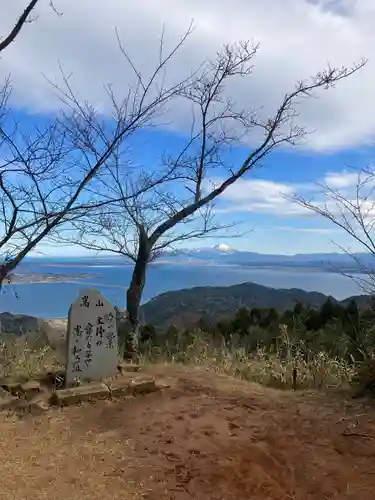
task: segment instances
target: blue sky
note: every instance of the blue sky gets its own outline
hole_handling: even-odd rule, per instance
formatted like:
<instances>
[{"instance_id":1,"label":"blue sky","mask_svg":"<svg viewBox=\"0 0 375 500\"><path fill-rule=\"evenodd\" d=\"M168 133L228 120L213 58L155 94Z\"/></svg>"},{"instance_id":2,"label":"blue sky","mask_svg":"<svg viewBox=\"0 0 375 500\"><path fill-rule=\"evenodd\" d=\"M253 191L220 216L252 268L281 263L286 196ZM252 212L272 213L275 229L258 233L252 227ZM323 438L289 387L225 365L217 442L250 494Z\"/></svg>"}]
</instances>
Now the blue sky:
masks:
<instances>
[{"instance_id":1,"label":"blue sky","mask_svg":"<svg viewBox=\"0 0 375 500\"><path fill-rule=\"evenodd\" d=\"M359 244L355 244L345 233L326 220L307 211L287 200L283 196L290 194L312 195L314 200L322 200L319 187L315 194L317 183L325 182L334 187L343 181L346 188L352 186L356 180L353 176L353 169L371 164L373 152L372 147L360 147L331 152L309 152L300 147L293 150L278 151L269 156L260 166L224 194L216 204L217 220L224 224L238 223L238 225L226 235L222 233L208 239L184 242L183 248L207 247L224 243L234 248L263 253L293 254L300 253L319 253L341 251L338 246L357 251L363 250ZM141 138L135 141L134 154L141 165L154 164L161 153L167 151L172 154L180 150L186 138L183 134L150 131L142 134ZM43 245L39 250L44 254L66 255L89 254L87 250L75 247L55 246ZM239 147L233 149L228 157L233 164L241 163L249 148ZM244 235L232 237L236 231Z\"/></svg>"},{"instance_id":2,"label":"blue sky","mask_svg":"<svg viewBox=\"0 0 375 500\"><path fill-rule=\"evenodd\" d=\"M166 45L175 43L193 19L196 29L167 74L171 82L199 63L204 57L211 57L223 43L250 38L261 43L249 83L237 82L228 90L240 107L249 108L263 106L264 113L272 113L286 91L291 90L298 79L306 78L325 67L328 61L335 65L349 65L363 57L370 59L366 67L357 74L300 106L299 121L315 132L305 145L276 151L265 160L263 165L227 191L216 205L216 216L221 223L239 221L238 231L246 233L243 237L224 239L220 237L190 242L183 246L213 246L223 241L230 246L265 253L295 254L337 251L335 244L358 251L362 248L332 225L318 217L313 217L285 199L282 194L312 195L320 204L325 201L316 190L316 182L322 182L351 191L355 183L351 168L372 165L374 154L373 139L375 128L375 63L372 57L375 51L375 5L373 0L308 0L246 0L201 2L197 0L141 0L137 1L110 0L100 5L84 0L56 0L56 7L65 13L60 18L49 9L47 1L41 1L36 22L26 26L21 38L5 53L0 65L0 77L11 74L13 83L12 107L26 125L44 120L45 114L58 112L60 105L42 74L54 79L59 79L58 63L73 74L73 86L79 94L105 113L109 112L102 85L111 81L119 93L132 81L117 48L113 27L118 28L123 43L130 47L133 58L145 74L153 68L158 54L156 42L165 23ZM183 143L190 122L184 109L171 109L172 126L164 130L144 132L133 143L132 158L137 163L157 167L157 158L163 152L177 152ZM5 14L0 17L0 33L6 32L25 3L20 0L6 0ZM73 255L87 252L75 247L69 248L42 243L35 254ZM227 160L237 165L251 149L252 144L233 149Z\"/></svg>"}]
</instances>

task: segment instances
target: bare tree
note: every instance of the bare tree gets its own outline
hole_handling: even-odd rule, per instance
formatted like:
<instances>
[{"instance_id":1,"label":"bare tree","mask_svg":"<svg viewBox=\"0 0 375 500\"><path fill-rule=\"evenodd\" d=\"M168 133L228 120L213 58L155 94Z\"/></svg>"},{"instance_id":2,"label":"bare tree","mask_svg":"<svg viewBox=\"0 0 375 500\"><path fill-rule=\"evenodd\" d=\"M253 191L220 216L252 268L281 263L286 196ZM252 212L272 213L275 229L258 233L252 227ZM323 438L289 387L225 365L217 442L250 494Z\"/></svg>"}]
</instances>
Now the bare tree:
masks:
<instances>
[{"instance_id":1,"label":"bare tree","mask_svg":"<svg viewBox=\"0 0 375 500\"><path fill-rule=\"evenodd\" d=\"M191 32L191 26L175 47L164 56L160 54L155 68L148 79L140 75L128 55L123 52L126 62L133 70L136 82L134 87L130 88L125 97L118 100L110 85L107 89L111 104L112 117L105 116L88 103L79 99L74 92L70 79L62 72L64 84L60 86L53 84L62 101L61 112L55 117L38 122L30 131L30 125L19 123L12 115L12 109L8 107L10 84L4 85L0 101L0 192L0 251L4 257L0 267L0 287L6 277L22 260L31 251L47 236L53 236L54 232L63 225L86 215L94 208L103 207L114 199L106 194L96 195L96 177L103 168L107 169L112 165L123 166L123 177L127 178L126 154L127 142L138 129L152 125L155 118L159 118L166 104L174 97L180 94L189 79L169 86L165 85L165 69ZM140 196L155 185L159 181L151 177L138 181L137 190L129 194L129 198L121 196L121 201L129 201L131 197Z\"/></svg>"},{"instance_id":2,"label":"bare tree","mask_svg":"<svg viewBox=\"0 0 375 500\"><path fill-rule=\"evenodd\" d=\"M375 170L371 168L349 169L351 182L338 187L328 182L318 184L319 190L315 192L315 199L308 199L300 195L288 196L288 199L309 210L329 221L349 235L355 242L359 243L363 250L369 254L370 258L363 259L353 252L345 248L340 247L354 262L356 272L348 272L338 267L337 271L341 274L354 280L364 292L373 294L375 290L375 269L373 264L375 256Z\"/></svg>"},{"instance_id":3,"label":"bare tree","mask_svg":"<svg viewBox=\"0 0 375 500\"><path fill-rule=\"evenodd\" d=\"M26 7L6 37L2 40L0 40L0 52L4 51L17 37L25 24L33 22L36 19L30 16L37 4L39 0L31 0ZM6 212L5 205L5 200L11 203L15 204L14 200L9 190L4 183L4 178L1 174L0 184L3 196L1 202L2 206L3 218ZM6 113L5 112L5 106L9 91L9 79L7 79L2 90L0 92L0 112L2 119ZM57 15L63 15L56 9L52 0L50 0L50 6ZM3 272L0 272L0 289L5 275L2 277ZM5 255L4 263L8 261L9 257ZM7 226L5 222L4 227Z\"/></svg>"},{"instance_id":4,"label":"bare tree","mask_svg":"<svg viewBox=\"0 0 375 500\"><path fill-rule=\"evenodd\" d=\"M306 130L295 123L299 101L313 96L316 89L330 87L359 70L366 62L362 62L351 69L330 67L306 82L300 81L293 90L285 96L273 115L265 119L260 118L256 110L237 110L233 100L225 96L225 89L229 79L248 77L252 72L252 61L258 50L258 46L245 42L232 46L226 45L213 61L206 62L189 84L184 86L179 94L183 102L188 102L193 110L191 132L185 145L178 155L165 154L161 164L152 175L148 167L140 173L138 180L144 182L144 178L159 178L153 190L131 197L138 189L138 183L125 181L117 164L112 166L101 179L101 189L116 200L110 208L100 211L90 220L81 219L76 226L78 237L72 239L84 247L99 251L110 251L126 256L134 262L134 268L127 294L127 310L134 336L133 342L137 344L139 324L139 309L146 278L147 265L165 249L178 242L204 236L222 227L214 222L212 205L219 196L239 179L243 178L271 152L282 145L294 145L307 134ZM251 149L241 164L228 166L228 157L232 146L240 143L247 145L255 140L259 144ZM212 186L209 179L216 174L222 179Z\"/></svg>"}]
</instances>

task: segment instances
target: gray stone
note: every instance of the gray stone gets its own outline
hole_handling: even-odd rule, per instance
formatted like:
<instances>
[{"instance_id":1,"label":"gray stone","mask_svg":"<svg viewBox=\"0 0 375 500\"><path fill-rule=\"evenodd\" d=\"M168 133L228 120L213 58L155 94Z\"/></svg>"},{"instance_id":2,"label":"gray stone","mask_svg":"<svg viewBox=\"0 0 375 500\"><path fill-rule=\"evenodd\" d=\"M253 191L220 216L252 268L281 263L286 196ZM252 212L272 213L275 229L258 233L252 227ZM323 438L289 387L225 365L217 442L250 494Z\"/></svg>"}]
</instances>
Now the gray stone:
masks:
<instances>
[{"instance_id":1,"label":"gray stone","mask_svg":"<svg viewBox=\"0 0 375 500\"><path fill-rule=\"evenodd\" d=\"M110 395L109 389L106 385L101 383L100 384L88 384L78 387L71 388L59 390L54 393L51 399L51 404L56 404L62 406L67 406L75 404L86 401L101 399L108 399Z\"/></svg>"},{"instance_id":2,"label":"gray stone","mask_svg":"<svg viewBox=\"0 0 375 500\"><path fill-rule=\"evenodd\" d=\"M9 410L13 408L15 403L18 399L10 393L4 389L0 388L0 411L2 411Z\"/></svg>"},{"instance_id":3,"label":"gray stone","mask_svg":"<svg viewBox=\"0 0 375 500\"><path fill-rule=\"evenodd\" d=\"M134 395L139 394L146 394L152 392L154 392L158 390L158 388L155 383L155 380L151 378L145 377L140 378L132 379L131 384L131 388L133 392Z\"/></svg>"},{"instance_id":4,"label":"gray stone","mask_svg":"<svg viewBox=\"0 0 375 500\"><path fill-rule=\"evenodd\" d=\"M22 384L21 385L21 390L27 400L31 400L36 395L41 392L41 386L39 381L35 380L31 380L27 382Z\"/></svg>"},{"instance_id":5,"label":"gray stone","mask_svg":"<svg viewBox=\"0 0 375 500\"><path fill-rule=\"evenodd\" d=\"M122 362L118 364L118 371L121 373L134 372L138 372L140 369L140 365Z\"/></svg>"},{"instance_id":6,"label":"gray stone","mask_svg":"<svg viewBox=\"0 0 375 500\"><path fill-rule=\"evenodd\" d=\"M70 307L68 321L67 354L65 387L72 386L76 381L99 380L113 376L117 373L118 357L118 345L115 309L97 290L91 289L82 290L79 297Z\"/></svg>"},{"instance_id":7,"label":"gray stone","mask_svg":"<svg viewBox=\"0 0 375 500\"><path fill-rule=\"evenodd\" d=\"M24 399L19 399L15 398L15 399L9 407L9 410L11 410L19 414L26 414L30 413L30 402Z\"/></svg>"},{"instance_id":8,"label":"gray stone","mask_svg":"<svg viewBox=\"0 0 375 500\"><path fill-rule=\"evenodd\" d=\"M8 398L11 394L11 393L4 389L0 387L0 400L6 398Z\"/></svg>"},{"instance_id":9,"label":"gray stone","mask_svg":"<svg viewBox=\"0 0 375 500\"><path fill-rule=\"evenodd\" d=\"M49 410L49 405L39 396L38 396L30 401L25 399L20 399L13 397L13 399L8 401L8 405L5 405L5 400L2 405L0 399L0 409L6 410L14 412L19 415L24 415L31 414L36 416L41 415L45 413Z\"/></svg>"},{"instance_id":10,"label":"gray stone","mask_svg":"<svg viewBox=\"0 0 375 500\"><path fill-rule=\"evenodd\" d=\"M133 395L133 389L131 386L131 379L114 379L116 380L106 381L106 386L109 388L111 397L119 397L124 396Z\"/></svg>"},{"instance_id":11,"label":"gray stone","mask_svg":"<svg viewBox=\"0 0 375 500\"><path fill-rule=\"evenodd\" d=\"M158 388L155 383L155 381L152 377L142 376L135 377L123 377L105 382L110 391L112 397L133 396L137 394L142 394L156 391Z\"/></svg>"},{"instance_id":12,"label":"gray stone","mask_svg":"<svg viewBox=\"0 0 375 500\"><path fill-rule=\"evenodd\" d=\"M30 402L29 408L29 412L33 415L41 415L49 411L49 407L48 403L42 400L34 400Z\"/></svg>"},{"instance_id":13,"label":"gray stone","mask_svg":"<svg viewBox=\"0 0 375 500\"><path fill-rule=\"evenodd\" d=\"M19 396L21 392L21 384L18 382L10 381L3 384L3 387L6 391L14 396Z\"/></svg>"}]
</instances>

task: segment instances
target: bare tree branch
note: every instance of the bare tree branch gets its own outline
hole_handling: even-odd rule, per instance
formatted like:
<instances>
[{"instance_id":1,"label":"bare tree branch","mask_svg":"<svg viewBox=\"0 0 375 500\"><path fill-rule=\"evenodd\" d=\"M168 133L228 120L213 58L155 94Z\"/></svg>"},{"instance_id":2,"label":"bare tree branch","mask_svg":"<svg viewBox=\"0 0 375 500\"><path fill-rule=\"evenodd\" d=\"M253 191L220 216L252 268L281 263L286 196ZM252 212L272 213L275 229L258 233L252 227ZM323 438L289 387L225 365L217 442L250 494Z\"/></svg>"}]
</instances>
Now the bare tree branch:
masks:
<instances>
[{"instance_id":1,"label":"bare tree branch","mask_svg":"<svg viewBox=\"0 0 375 500\"><path fill-rule=\"evenodd\" d=\"M50 0L49 5L53 11L54 11L57 16L61 17L63 14L63 12L59 11L56 7L53 1L54 0Z\"/></svg>"},{"instance_id":2,"label":"bare tree branch","mask_svg":"<svg viewBox=\"0 0 375 500\"><path fill-rule=\"evenodd\" d=\"M355 263L356 271L353 273L337 269L339 273L354 280L365 293L373 294L375 290L375 237L374 233L375 223L375 171L371 168L363 168L359 169L352 169L352 173L357 177L353 185L341 187L332 186L328 182L318 185L321 189L316 195L319 199L315 201L298 195L286 197L291 201L331 222L345 232L367 252L374 258L373 264L368 264L373 259L368 259L364 262L353 252L339 246Z\"/></svg>"},{"instance_id":3,"label":"bare tree branch","mask_svg":"<svg viewBox=\"0 0 375 500\"><path fill-rule=\"evenodd\" d=\"M16 22L13 28L8 35L4 39L0 41L0 52L6 49L16 38L19 34L25 24L28 23L33 22L35 19L30 18L30 15L36 6L39 0L31 0L25 9ZM49 5L55 13L57 15L62 17L63 13L57 10L57 9L53 1L54 0L50 0Z\"/></svg>"},{"instance_id":4,"label":"bare tree branch","mask_svg":"<svg viewBox=\"0 0 375 500\"><path fill-rule=\"evenodd\" d=\"M8 35L4 40L0 41L0 52L6 49L15 39L20 32L24 24L28 22L28 18L30 14L35 7L39 0L31 0L28 5L24 11L21 15L11 31Z\"/></svg>"}]
</instances>

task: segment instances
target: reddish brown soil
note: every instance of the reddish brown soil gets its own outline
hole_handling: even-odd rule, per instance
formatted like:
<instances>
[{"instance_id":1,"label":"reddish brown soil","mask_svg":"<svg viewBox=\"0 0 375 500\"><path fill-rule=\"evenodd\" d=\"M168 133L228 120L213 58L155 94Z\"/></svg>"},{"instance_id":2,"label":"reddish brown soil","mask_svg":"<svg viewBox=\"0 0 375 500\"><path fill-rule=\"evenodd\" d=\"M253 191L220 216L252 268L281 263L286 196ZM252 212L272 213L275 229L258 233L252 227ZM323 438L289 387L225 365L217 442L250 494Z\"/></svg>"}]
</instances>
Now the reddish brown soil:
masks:
<instances>
[{"instance_id":1,"label":"reddish brown soil","mask_svg":"<svg viewBox=\"0 0 375 500\"><path fill-rule=\"evenodd\" d=\"M2 499L105 500L144 498L150 500L178 499L217 500L282 499L315 500L338 499L374 500L375 496L375 408L358 402L346 404L336 396L325 397L304 393L294 394L276 391L199 370L191 371L172 371L168 371L172 387L160 392L123 401L103 402L53 411L42 417L27 417L21 420L0 416L0 482Z\"/></svg>"}]
</instances>

